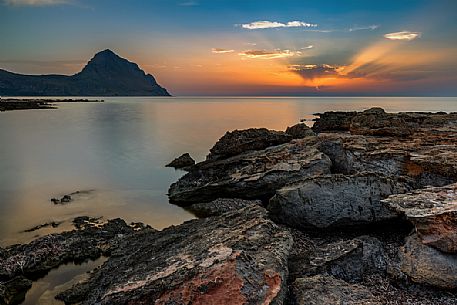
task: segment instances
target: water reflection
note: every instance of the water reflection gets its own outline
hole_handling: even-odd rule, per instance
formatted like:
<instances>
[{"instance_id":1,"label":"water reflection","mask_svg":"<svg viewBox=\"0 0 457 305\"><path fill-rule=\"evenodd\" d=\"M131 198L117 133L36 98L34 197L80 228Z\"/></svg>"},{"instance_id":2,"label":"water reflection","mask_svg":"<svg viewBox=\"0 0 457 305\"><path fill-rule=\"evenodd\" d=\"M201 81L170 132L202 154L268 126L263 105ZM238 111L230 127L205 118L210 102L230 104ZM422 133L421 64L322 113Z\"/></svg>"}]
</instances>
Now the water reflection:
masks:
<instances>
[{"instance_id":1,"label":"water reflection","mask_svg":"<svg viewBox=\"0 0 457 305\"><path fill-rule=\"evenodd\" d=\"M303 118L312 119L313 113L331 110L361 110L378 105L389 111L457 111L457 99L452 98L215 98L110 98L104 103L62 104L58 110L34 110L0 113L0 244L4 245L32 239L39 235L70 228L70 219L79 215L121 217L129 221L147 222L158 229L192 218L189 213L168 203L166 193L169 185L183 173L162 166L182 152L189 152L196 160L203 160L214 142L228 130L259 127L282 130ZM77 201L65 206L54 206L48 199L84 189L95 189L94 196L88 199ZM55 229L47 229L27 234L19 232L27 228L53 220L66 222Z\"/></svg>"}]
</instances>

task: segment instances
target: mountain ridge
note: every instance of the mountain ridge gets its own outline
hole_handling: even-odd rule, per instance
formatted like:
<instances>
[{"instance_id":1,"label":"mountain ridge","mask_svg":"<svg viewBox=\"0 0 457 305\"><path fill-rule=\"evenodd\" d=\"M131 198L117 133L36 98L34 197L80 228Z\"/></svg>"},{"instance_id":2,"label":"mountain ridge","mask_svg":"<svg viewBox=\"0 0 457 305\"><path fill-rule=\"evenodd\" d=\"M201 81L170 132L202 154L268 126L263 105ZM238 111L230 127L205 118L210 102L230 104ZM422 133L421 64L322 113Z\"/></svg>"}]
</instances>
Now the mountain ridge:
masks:
<instances>
[{"instance_id":1,"label":"mountain ridge","mask_svg":"<svg viewBox=\"0 0 457 305\"><path fill-rule=\"evenodd\" d=\"M150 74L146 74L137 64L119 56L108 48L95 54L88 62L81 71L73 75L61 75L57 74L37 75L30 75L15 73L0 68L0 95L9 96L170 96L167 90L158 84L155 78Z\"/></svg>"}]
</instances>

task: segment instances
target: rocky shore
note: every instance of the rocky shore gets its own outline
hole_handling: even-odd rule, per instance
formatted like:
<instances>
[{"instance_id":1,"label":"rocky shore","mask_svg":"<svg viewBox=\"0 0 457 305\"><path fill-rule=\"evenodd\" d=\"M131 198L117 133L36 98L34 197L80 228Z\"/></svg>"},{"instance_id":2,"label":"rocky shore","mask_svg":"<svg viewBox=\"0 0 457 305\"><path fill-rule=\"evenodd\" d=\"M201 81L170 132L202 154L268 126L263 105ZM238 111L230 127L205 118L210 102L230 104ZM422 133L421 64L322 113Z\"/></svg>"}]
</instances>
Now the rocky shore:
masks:
<instances>
[{"instance_id":1,"label":"rocky shore","mask_svg":"<svg viewBox=\"0 0 457 305\"><path fill-rule=\"evenodd\" d=\"M57 109L56 103L61 103L82 102L103 102L103 100L76 99L19 99L13 98L1 99L0 97L0 112L7 111L17 110L38 109Z\"/></svg>"},{"instance_id":2,"label":"rocky shore","mask_svg":"<svg viewBox=\"0 0 457 305\"><path fill-rule=\"evenodd\" d=\"M206 160L195 164L189 155L180 156L172 166L184 168L187 173L169 187L170 202L184 207L201 218L158 231L141 224L127 224L119 219L103 222L85 217L75 219L73 231L41 237L25 245L16 245L0 250L0 304L14 304L20 301L33 280L65 262L92 259L101 255L110 257L103 265L91 273L89 279L58 295L57 299L69 304L286 304L294 305L375 304L457 304L457 113L387 113L378 107L361 112L327 112L319 115L312 129L301 123L284 130L251 129L228 132L212 147Z\"/></svg>"}]
</instances>

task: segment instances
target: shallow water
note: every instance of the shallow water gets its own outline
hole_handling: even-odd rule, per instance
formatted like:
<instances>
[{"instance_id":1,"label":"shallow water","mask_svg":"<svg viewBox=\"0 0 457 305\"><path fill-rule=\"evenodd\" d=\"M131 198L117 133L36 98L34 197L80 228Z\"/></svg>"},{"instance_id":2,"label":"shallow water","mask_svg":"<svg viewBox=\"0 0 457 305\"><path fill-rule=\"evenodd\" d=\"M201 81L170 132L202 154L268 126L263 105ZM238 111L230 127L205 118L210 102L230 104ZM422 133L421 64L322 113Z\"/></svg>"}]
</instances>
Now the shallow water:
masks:
<instances>
[{"instance_id":1,"label":"shallow water","mask_svg":"<svg viewBox=\"0 0 457 305\"><path fill-rule=\"evenodd\" d=\"M313 113L331 110L361 110L375 106L383 107L388 111L457 111L457 98L105 98L105 103L88 103L60 104L57 110L27 110L0 113L0 246L27 241L38 236L71 228L70 220L78 215L101 216L107 218L120 217L130 221L139 221L147 223L158 229L182 222L194 216L178 207L168 204L166 193L169 185L184 173L163 166L182 152L188 152L198 161L204 159L210 147L228 130L256 127L263 127L282 130L304 118L313 119ZM61 206L52 204L49 198L58 197L79 190L94 190L69 204ZM65 221L57 228L45 228L31 233L19 233L24 230L49 221Z\"/></svg>"}]
</instances>

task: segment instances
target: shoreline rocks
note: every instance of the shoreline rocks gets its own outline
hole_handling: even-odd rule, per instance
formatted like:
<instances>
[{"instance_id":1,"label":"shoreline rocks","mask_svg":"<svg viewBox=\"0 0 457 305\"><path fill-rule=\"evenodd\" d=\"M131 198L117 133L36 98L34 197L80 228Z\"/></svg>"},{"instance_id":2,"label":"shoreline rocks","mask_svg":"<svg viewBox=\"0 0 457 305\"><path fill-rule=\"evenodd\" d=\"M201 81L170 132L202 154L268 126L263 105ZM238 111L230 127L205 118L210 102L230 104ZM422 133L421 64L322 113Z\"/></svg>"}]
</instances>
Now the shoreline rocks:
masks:
<instances>
[{"instance_id":1,"label":"shoreline rocks","mask_svg":"<svg viewBox=\"0 0 457 305\"><path fill-rule=\"evenodd\" d=\"M171 167L177 169L181 169L185 170L194 165L195 165L195 160L191 157L189 153L185 153L180 156L176 158L165 166L166 167Z\"/></svg>"}]
</instances>

